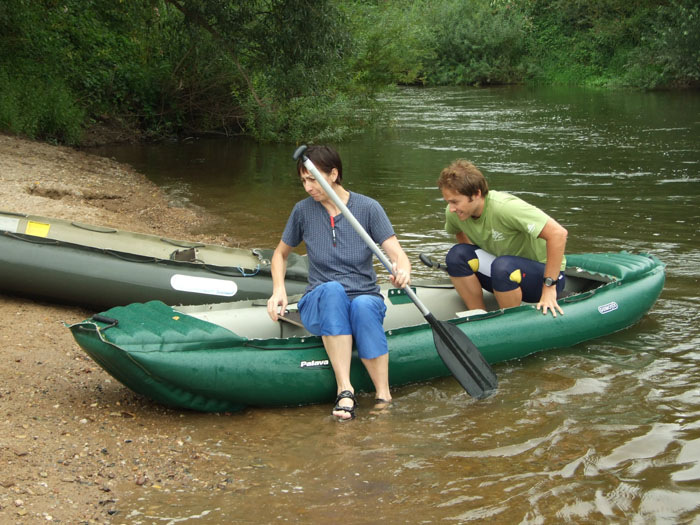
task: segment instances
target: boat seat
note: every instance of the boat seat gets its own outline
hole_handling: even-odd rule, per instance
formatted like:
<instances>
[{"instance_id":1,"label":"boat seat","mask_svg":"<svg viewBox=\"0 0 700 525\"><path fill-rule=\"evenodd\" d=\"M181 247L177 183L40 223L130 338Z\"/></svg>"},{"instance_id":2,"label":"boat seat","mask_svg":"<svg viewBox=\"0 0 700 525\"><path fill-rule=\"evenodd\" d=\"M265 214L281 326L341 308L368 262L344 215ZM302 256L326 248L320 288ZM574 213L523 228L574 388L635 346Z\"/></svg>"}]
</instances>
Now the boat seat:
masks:
<instances>
[{"instance_id":1,"label":"boat seat","mask_svg":"<svg viewBox=\"0 0 700 525\"><path fill-rule=\"evenodd\" d=\"M278 323L280 331L279 336L281 338L296 337L302 337L311 336L310 332L308 332L301 321L301 316L298 310L294 309L290 310L286 310L284 316L278 316Z\"/></svg>"},{"instance_id":2,"label":"boat seat","mask_svg":"<svg viewBox=\"0 0 700 525\"><path fill-rule=\"evenodd\" d=\"M187 249L177 250L173 251L170 255L170 259L175 261L184 262L195 262L197 259L197 253L196 248L192 247Z\"/></svg>"},{"instance_id":3,"label":"boat seat","mask_svg":"<svg viewBox=\"0 0 700 525\"><path fill-rule=\"evenodd\" d=\"M487 312L486 310L480 309L471 309L473 310L468 310L457 312L456 313L456 317L461 318L465 318L477 315L486 314Z\"/></svg>"},{"instance_id":4,"label":"boat seat","mask_svg":"<svg viewBox=\"0 0 700 525\"><path fill-rule=\"evenodd\" d=\"M301 320L301 316L299 310L287 310L284 316L278 316L278 321L282 323L285 322L301 328L305 328Z\"/></svg>"}]
</instances>

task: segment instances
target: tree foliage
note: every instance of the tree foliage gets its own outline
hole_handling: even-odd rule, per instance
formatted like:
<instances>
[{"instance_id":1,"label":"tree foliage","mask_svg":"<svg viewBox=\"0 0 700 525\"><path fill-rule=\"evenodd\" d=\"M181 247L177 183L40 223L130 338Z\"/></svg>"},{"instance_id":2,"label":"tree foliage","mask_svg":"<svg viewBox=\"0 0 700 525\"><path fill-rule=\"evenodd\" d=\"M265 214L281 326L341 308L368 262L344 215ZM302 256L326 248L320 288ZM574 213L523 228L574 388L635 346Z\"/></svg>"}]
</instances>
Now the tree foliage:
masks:
<instances>
[{"instance_id":1,"label":"tree foliage","mask_svg":"<svg viewBox=\"0 0 700 525\"><path fill-rule=\"evenodd\" d=\"M434 28L434 59L429 62L430 69L425 76L431 84L467 84L471 85L512 83L520 81L523 77L523 62L525 49L526 21L522 12L508 7L497 9L485 0L473 0L466 2L437 2L434 6L429 19Z\"/></svg>"},{"instance_id":2,"label":"tree foliage","mask_svg":"<svg viewBox=\"0 0 700 525\"><path fill-rule=\"evenodd\" d=\"M365 106L376 90L367 80L355 79L347 65L352 40L344 25L343 14L332 3L321 0L249 0L245 2L214 0L132 0L123 3L110 0L5 0L0 9L0 86L6 94L0 105L0 127L10 131L50 140L77 142L81 131L88 123L116 117L151 136L219 130L225 133L247 132L262 139L305 138L334 134L364 124L366 115L359 119L354 107ZM63 116L63 123L55 127L49 107ZM24 117L19 118L27 102L34 106Z\"/></svg>"},{"instance_id":3,"label":"tree foliage","mask_svg":"<svg viewBox=\"0 0 700 525\"><path fill-rule=\"evenodd\" d=\"M666 5L661 5L654 12L653 22L646 27L639 46L630 53L630 60L623 78L627 84L649 88L673 86L700 86L700 5L693 0L675 0Z\"/></svg>"},{"instance_id":4,"label":"tree foliage","mask_svg":"<svg viewBox=\"0 0 700 525\"><path fill-rule=\"evenodd\" d=\"M191 133L247 133L261 140L339 139L366 126L380 115L376 95L388 86L399 84L457 84L480 85L523 82L563 83L651 88L700 85L700 6L693 0L390 0L5 0L0 5L0 129L56 142L79 143L84 131L102 122L117 123L150 138Z\"/></svg>"}]
</instances>

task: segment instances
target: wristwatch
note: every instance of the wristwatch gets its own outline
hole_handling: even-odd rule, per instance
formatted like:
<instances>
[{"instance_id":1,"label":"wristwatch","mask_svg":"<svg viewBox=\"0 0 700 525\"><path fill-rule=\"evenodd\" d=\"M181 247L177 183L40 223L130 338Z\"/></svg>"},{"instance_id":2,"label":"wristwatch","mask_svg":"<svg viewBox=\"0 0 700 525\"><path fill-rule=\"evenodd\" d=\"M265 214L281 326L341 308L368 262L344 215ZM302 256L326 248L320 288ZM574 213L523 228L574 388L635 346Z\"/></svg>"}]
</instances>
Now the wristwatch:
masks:
<instances>
[{"instance_id":1,"label":"wristwatch","mask_svg":"<svg viewBox=\"0 0 700 525\"><path fill-rule=\"evenodd\" d=\"M545 286L550 287L556 284L556 280L550 277L545 277L543 281Z\"/></svg>"}]
</instances>

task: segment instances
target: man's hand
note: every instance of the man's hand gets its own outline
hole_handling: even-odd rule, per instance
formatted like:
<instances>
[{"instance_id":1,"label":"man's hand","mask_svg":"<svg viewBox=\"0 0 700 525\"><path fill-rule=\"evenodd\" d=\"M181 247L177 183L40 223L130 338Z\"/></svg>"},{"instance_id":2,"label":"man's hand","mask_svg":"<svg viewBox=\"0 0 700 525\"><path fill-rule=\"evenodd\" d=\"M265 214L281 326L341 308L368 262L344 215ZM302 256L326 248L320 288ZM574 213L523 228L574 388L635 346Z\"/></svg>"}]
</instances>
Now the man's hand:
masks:
<instances>
[{"instance_id":1,"label":"man's hand","mask_svg":"<svg viewBox=\"0 0 700 525\"><path fill-rule=\"evenodd\" d=\"M543 286L541 298L536 307L539 311L540 309L545 316L549 310L551 310L553 317L557 318L557 310L561 315L565 315L561 307L557 302L556 292L556 286Z\"/></svg>"}]
</instances>

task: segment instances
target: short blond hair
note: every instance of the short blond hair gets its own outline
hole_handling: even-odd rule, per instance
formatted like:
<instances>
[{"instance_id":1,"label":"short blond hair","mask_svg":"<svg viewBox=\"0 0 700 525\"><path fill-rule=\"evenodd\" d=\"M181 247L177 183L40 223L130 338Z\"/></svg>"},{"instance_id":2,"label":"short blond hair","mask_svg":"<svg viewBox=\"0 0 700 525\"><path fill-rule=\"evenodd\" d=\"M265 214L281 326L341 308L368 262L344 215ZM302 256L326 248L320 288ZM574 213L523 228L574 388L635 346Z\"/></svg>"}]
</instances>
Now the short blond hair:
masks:
<instances>
[{"instance_id":1,"label":"short blond hair","mask_svg":"<svg viewBox=\"0 0 700 525\"><path fill-rule=\"evenodd\" d=\"M480 191L483 198L489 193L488 184L484 176L474 164L464 159L457 159L448 166L443 169L437 182L439 189L448 189L454 192L470 197L474 196Z\"/></svg>"}]
</instances>

